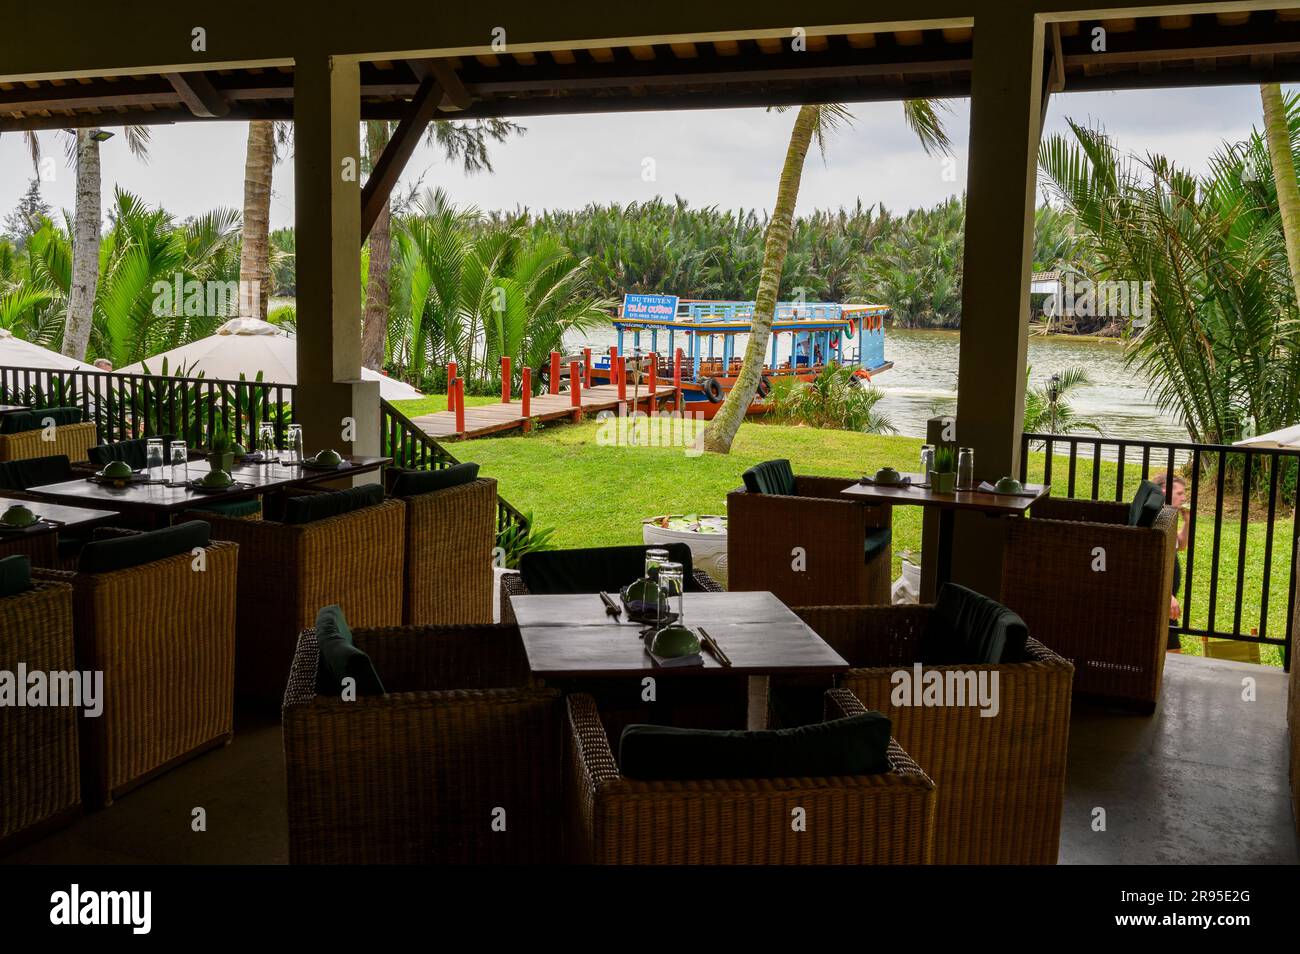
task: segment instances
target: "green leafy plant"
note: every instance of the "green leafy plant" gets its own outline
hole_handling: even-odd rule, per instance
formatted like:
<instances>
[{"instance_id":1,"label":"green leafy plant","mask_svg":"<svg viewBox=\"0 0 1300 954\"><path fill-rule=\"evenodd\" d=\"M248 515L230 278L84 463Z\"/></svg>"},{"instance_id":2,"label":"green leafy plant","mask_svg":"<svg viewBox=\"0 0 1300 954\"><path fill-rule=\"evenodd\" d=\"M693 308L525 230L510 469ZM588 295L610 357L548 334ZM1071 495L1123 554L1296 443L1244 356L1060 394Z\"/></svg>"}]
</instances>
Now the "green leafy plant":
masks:
<instances>
[{"instance_id":1,"label":"green leafy plant","mask_svg":"<svg viewBox=\"0 0 1300 954\"><path fill-rule=\"evenodd\" d=\"M952 445L942 444L935 447L934 468L935 473L950 474L956 472L956 450Z\"/></svg>"},{"instance_id":2,"label":"green leafy plant","mask_svg":"<svg viewBox=\"0 0 1300 954\"><path fill-rule=\"evenodd\" d=\"M887 417L875 410L884 393L865 384L848 368L831 363L816 378L781 387L774 392L774 418L778 421L802 424L811 427L846 430L876 434L895 433L895 428Z\"/></svg>"},{"instance_id":3,"label":"green leafy plant","mask_svg":"<svg viewBox=\"0 0 1300 954\"><path fill-rule=\"evenodd\" d=\"M509 569L518 569L520 561L526 553L555 549L551 539L556 531L554 527L538 528L533 520L533 513L529 511L523 515L523 523L511 523L499 531L496 544L503 554L502 565Z\"/></svg>"}]
</instances>

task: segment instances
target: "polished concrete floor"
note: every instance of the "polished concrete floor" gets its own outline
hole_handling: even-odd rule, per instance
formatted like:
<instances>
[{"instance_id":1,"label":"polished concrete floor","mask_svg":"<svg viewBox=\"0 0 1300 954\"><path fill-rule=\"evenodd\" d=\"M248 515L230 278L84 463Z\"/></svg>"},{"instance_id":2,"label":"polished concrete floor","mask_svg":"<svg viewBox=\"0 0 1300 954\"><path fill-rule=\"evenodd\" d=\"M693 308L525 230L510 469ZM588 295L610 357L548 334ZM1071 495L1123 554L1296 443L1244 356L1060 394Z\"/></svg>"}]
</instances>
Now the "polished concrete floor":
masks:
<instances>
[{"instance_id":1,"label":"polished concrete floor","mask_svg":"<svg viewBox=\"0 0 1300 954\"><path fill-rule=\"evenodd\" d=\"M1068 780L1061 840L1061 862L1076 864L1295 864L1300 859L1288 792L1285 711L1286 676L1277 669L1174 655L1168 659L1161 706L1153 716L1130 715L1077 705L1072 718ZM286 863L287 857L283 763L278 723L246 718L237 723L234 743L197 758L118 800L110 809L90 813L71 826L0 859L7 863ZM207 831L193 832L191 822L193 807L206 809ZM1243 701L1243 678L1255 679L1256 701ZM1098 809L1104 810L1104 830L1097 829Z\"/></svg>"}]
</instances>

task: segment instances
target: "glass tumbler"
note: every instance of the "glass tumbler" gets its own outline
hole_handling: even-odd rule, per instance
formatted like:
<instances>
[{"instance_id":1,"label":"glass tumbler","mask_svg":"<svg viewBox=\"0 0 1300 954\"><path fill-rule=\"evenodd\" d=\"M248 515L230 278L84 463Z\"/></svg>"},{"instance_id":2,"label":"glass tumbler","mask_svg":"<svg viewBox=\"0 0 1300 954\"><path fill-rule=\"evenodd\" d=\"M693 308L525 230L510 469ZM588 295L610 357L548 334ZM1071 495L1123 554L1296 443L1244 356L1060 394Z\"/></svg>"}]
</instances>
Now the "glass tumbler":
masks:
<instances>
[{"instance_id":1,"label":"glass tumbler","mask_svg":"<svg viewBox=\"0 0 1300 954\"><path fill-rule=\"evenodd\" d=\"M935 446L930 444L926 444L922 446L920 453L920 463L921 473L923 480L934 469L935 453Z\"/></svg>"},{"instance_id":2,"label":"glass tumbler","mask_svg":"<svg viewBox=\"0 0 1300 954\"><path fill-rule=\"evenodd\" d=\"M259 425L256 448L261 457L262 464L271 464L277 456L276 435L274 423L264 422Z\"/></svg>"},{"instance_id":3,"label":"glass tumbler","mask_svg":"<svg viewBox=\"0 0 1300 954\"><path fill-rule=\"evenodd\" d=\"M973 449L969 447L963 447L959 449L957 468L957 490L973 490L975 486Z\"/></svg>"},{"instance_id":4,"label":"glass tumbler","mask_svg":"<svg viewBox=\"0 0 1300 954\"><path fill-rule=\"evenodd\" d=\"M170 470L171 474L169 483L173 486L184 486L188 481L188 448L184 441L177 440L170 443Z\"/></svg>"},{"instance_id":5,"label":"glass tumbler","mask_svg":"<svg viewBox=\"0 0 1300 954\"><path fill-rule=\"evenodd\" d=\"M165 448L164 441L160 438L147 438L146 443L146 457L147 479L152 483L165 483Z\"/></svg>"},{"instance_id":6,"label":"glass tumbler","mask_svg":"<svg viewBox=\"0 0 1300 954\"><path fill-rule=\"evenodd\" d=\"M286 443L282 462L294 466L301 465L303 461L303 437L301 425L289 424L286 430Z\"/></svg>"}]
</instances>

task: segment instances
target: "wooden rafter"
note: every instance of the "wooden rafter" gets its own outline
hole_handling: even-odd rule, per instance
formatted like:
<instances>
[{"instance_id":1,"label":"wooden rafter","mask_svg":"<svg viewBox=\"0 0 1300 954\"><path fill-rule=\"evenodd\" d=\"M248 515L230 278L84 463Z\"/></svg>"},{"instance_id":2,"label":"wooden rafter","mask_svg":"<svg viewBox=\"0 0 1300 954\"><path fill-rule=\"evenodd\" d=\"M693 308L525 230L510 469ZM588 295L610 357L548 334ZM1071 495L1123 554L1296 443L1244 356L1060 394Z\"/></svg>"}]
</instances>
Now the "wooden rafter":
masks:
<instances>
[{"instance_id":1,"label":"wooden rafter","mask_svg":"<svg viewBox=\"0 0 1300 954\"><path fill-rule=\"evenodd\" d=\"M186 107L196 116L202 118L222 118L230 112L230 103L224 94L215 87L207 75L201 71L181 73L167 73L163 75L178 95Z\"/></svg>"}]
</instances>

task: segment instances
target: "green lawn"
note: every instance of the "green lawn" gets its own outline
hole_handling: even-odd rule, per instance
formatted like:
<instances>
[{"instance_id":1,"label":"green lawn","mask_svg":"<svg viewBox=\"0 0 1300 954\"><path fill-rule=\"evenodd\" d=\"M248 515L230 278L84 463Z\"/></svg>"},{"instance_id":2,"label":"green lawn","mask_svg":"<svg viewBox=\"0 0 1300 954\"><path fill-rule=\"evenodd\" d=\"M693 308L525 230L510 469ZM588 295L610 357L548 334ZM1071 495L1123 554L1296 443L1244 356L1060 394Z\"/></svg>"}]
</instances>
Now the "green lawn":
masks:
<instances>
[{"instance_id":1,"label":"green lawn","mask_svg":"<svg viewBox=\"0 0 1300 954\"><path fill-rule=\"evenodd\" d=\"M391 402L395 407L409 418L413 418L432 413L448 410L446 394L427 394L423 399ZM500 396L479 396L466 394L465 399L466 407L471 407L500 402Z\"/></svg>"},{"instance_id":2,"label":"green lawn","mask_svg":"<svg viewBox=\"0 0 1300 954\"><path fill-rule=\"evenodd\" d=\"M916 471L921 439L752 423L744 424L729 456L698 454L680 447L612 445L601 440L602 424L595 421L538 428L530 435L516 434L452 446L458 458L480 462L484 474L497 478L502 496L524 512L532 511L539 526L556 528L554 542L560 548L641 543L641 518L666 513L726 513L726 493L740 485L742 471L758 461L779 457L791 458L800 473L855 477L889 463L903 471ZM1289 512L1275 524L1268 615L1268 634L1285 634L1291 516ZM1259 626L1265 523L1258 521L1248 524L1241 630L1248 632ZM1239 533L1237 518L1229 518L1222 528L1216 615L1220 629L1232 630ZM1207 618L1213 521L1208 513L1197 523L1195 585L1190 620L1203 628ZM921 549L921 509L901 506L894 511L894 576L899 572L900 554ZM1084 496L1091 485L1090 463L1079 461L1077 492ZM1141 465L1128 465L1124 477L1126 496L1136 488ZM1101 488L1115 488L1115 463L1102 462ZM1054 481L1063 493L1068 461L1060 457L1054 464ZM1042 477L1043 454L1031 454L1030 478ZM1280 665L1280 652L1274 647L1262 647L1263 660ZM1201 653L1200 640L1184 639L1185 652ZM409 417L426 411L406 408L427 401L398 404ZM1203 501L1212 505L1213 496L1202 487Z\"/></svg>"}]
</instances>

